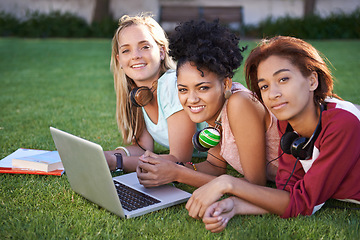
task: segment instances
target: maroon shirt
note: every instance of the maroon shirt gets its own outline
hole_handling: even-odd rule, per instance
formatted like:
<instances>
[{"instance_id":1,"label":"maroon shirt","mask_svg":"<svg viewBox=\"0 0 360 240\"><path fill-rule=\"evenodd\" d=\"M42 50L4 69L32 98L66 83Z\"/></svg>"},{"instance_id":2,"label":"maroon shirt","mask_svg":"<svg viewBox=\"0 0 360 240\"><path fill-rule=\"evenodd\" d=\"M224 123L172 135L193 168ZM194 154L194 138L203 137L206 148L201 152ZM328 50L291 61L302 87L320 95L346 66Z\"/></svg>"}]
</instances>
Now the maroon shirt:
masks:
<instances>
[{"instance_id":1,"label":"maroon shirt","mask_svg":"<svg viewBox=\"0 0 360 240\"><path fill-rule=\"evenodd\" d=\"M310 215L317 211L330 198L343 200L348 199L354 200L360 202L360 120L360 111L355 108L351 103L334 99L327 99L327 110L323 110L321 123L322 129L314 144L313 154L311 159L298 162L294 172L285 188L290 194L290 203L281 218L295 217L299 215ZM295 165L296 158L288 154L284 154L279 160L279 166L276 178L277 188L282 190L291 173ZM287 121L278 121L278 126L281 137L286 131ZM278 152L282 153L281 148Z\"/></svg>"}]
</instances>

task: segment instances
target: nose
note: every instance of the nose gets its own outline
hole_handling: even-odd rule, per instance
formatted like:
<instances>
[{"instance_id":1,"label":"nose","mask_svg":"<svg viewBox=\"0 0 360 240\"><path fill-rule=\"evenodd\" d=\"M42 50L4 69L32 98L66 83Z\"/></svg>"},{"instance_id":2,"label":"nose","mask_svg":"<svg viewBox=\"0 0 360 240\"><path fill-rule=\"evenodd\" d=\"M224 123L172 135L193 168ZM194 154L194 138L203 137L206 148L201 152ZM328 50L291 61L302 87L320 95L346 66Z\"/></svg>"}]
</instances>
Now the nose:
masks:
<instances>
[{"instance_id":1,"label":"nose","mask_svg":"<svg viewBox=\"0 0 360 240\"><path fill-rule=\"evenodd\" d=\"M272 84L271 87L269 85L269 92L268 90L269 96L268 94L269 99L274 99L278 98L282 95L280 90L282 90L276 85L278 84Z\"/></svg>"},{"instance_id":2,"label":"nose","mask_svg":"<svg viewBox=\"0 0 360 240\"><path fill-rule=\"evenodd\" d=\"M199 100L199 98L195 91L189 91L188 97L187 100L189 103L197 103Z\"/></svg>"},{"instance_id":3,"label":"nose","mask_svg":"<svg viewBox=\"0 0 360 240\"><path fill-rule=\"evenodd\" d=\"M134 51L133 49L132 55L132 59L137 59L141 58L141 54L140 50L136 49Z\"/></svg>"}]
</instances>

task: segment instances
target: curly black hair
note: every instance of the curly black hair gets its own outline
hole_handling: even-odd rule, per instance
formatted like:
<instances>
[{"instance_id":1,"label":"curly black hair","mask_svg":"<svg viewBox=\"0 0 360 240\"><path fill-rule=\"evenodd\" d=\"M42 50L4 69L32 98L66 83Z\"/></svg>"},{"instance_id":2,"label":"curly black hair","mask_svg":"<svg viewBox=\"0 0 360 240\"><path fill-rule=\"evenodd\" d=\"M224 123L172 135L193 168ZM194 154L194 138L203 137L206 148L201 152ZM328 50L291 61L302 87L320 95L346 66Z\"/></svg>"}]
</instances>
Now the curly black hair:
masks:
<instances>
[{"instance_id":1,"label":"curly black hair","mask_svg":"<svg viewBox=\"0 0 360 240\"><path fill-rule=\"evenodd\" d=\"M175 32L170 37L169 53L177 63L177 70L186 62L193 62L199 71L203 74L202 68L215 73L219 76L232 78L237 68L240 66L243 59L242 52L248 47L239 48L239 38L227 28L219 24L218 20L211 22L207 22L204 20L193 20L184 22L175 28Z\"/></svg>"}]
</instances>

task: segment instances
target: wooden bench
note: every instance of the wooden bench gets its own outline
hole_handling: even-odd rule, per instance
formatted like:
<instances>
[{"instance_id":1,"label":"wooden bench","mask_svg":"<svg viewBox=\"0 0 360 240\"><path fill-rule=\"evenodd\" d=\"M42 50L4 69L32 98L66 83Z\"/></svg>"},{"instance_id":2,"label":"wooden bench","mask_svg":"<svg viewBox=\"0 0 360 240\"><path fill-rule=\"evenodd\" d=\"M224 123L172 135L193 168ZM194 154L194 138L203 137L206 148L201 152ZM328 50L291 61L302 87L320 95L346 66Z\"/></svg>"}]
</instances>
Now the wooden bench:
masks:
<instances>
[{"instance_id":1,"label":"wooden bench","mask_svg":"<svg viewBox=\"0 0 360 240\"><path fill-rule=\"evenodd\" d=\"M194 6L185 6L181 5L177 6L172 5L166 6L160 6L160 17L159 22L167 32L171 32L177 24L184 21L200 19L204 19L208 21L212 21L219 18L220 23L228 25L232 30L240 30L241 26L243 22L243 7L228 7L220 6L222 7L208 6L202 6L198 7Z\"/></svg>"}]
</instances>

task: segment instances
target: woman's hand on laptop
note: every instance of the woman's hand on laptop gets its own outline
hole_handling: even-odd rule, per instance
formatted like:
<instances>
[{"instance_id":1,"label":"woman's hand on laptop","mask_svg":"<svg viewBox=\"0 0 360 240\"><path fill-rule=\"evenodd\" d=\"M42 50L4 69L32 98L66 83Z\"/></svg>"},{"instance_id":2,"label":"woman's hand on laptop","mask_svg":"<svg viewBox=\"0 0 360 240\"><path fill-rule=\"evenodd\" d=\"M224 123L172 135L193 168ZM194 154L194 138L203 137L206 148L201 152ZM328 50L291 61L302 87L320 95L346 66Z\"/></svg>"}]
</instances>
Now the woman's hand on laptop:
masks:
<instances>
[{"instance_id":1,"label":"woman's hand on laptop","mask_svg":"<svg viewBox=\"0 0 360 240\"><path fill-rule=\"evenodd\" d=\"M176 180L176 167L179 166L172 161L165 159L164 155L158 155L148 151L146 151L145 154L139 157L139 163L136 170L139 181L143 186L148 187L154 187L166 184L172 182ZM171 155L166 155L167 157Z\"/></svg>"}]
</instances>

